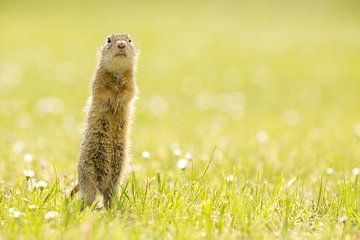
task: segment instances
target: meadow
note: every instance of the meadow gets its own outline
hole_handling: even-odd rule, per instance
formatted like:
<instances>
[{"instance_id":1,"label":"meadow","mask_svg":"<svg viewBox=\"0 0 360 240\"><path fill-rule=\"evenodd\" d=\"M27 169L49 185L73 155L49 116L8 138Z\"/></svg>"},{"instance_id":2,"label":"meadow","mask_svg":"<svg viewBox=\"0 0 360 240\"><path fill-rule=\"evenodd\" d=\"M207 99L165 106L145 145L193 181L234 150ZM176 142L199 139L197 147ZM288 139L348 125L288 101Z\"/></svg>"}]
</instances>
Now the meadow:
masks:
<instances>
[{"instance_id":1,"label":"meadow","mask_svg":"<svg viewBox=\"0 0 360 240\"><path fill-rule=\"evenodd\" d=\"M4 1L0 1L0 239L359 239L360 233L360 5L357 1L254 1L250 3L238 1L102 1ZM140 90L131 135L132 162L113 207L107 211L98 204L81 212L78 199L70 200L68 194L77 181L76 170L82 131L85 119L84 106L90 90L90 81L95 69L97 51L110 33L130 33L141 53L138 64L137 83Z\"/></svg>"}]
</instances>

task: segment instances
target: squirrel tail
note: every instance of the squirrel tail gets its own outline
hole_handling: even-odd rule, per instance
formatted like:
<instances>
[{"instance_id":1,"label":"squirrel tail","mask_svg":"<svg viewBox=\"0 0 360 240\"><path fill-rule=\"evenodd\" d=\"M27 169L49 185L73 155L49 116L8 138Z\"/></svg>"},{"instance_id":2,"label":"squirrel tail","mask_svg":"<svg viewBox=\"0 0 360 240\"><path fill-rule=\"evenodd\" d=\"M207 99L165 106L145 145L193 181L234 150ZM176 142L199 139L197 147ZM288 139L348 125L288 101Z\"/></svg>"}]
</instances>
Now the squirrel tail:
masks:
<instances>
[{"instance_id":1,"label":"squirrel tail","mask_svg":"<svg viewBox=\"0 0 360 240\"><path fill-rule=\"evenodd\" d=\"M79 191L79 184L77 184L73 189L70 194L70 199L73 199L74 195Z\"/></svg>"}]
</instances>

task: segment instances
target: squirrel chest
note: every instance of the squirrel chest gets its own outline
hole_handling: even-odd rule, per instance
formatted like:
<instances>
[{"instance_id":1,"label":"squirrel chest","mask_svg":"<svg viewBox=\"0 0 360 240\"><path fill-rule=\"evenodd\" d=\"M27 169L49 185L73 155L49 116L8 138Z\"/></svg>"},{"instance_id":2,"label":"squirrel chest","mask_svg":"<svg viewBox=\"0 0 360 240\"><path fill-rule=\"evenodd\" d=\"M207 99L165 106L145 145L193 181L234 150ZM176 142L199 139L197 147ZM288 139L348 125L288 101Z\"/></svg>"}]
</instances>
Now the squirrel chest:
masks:
<instances>
[{"instance_id":1,"label":"squirrel chest","mask_svg":"<svg viewBox=\"0 0 360 240\"><path fill-rule=\"evenodd\" d=\"M104 113L108 113L116 115L124 111L128 104L129 103L123 99L127 98L123 96L127 94L126 87L127 79L124 77L113 75L115 76L108 76L103 82L98 84L98 85L94 90L93 97L94 103L98 105L98 104L102 106Z\"/></svg>"}]
</instances>

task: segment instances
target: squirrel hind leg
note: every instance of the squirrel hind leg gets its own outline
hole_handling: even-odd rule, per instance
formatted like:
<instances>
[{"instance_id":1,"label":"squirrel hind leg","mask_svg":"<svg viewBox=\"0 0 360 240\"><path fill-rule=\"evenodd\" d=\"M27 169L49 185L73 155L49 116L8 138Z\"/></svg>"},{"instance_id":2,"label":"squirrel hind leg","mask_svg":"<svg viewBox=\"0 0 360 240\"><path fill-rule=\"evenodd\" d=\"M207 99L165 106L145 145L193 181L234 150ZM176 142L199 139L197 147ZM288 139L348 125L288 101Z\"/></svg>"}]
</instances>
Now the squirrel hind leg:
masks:
<instances>
[{"instance_id":1,"label":"squirrel hind leg","mask_svg":"<svg viewBox=\"0 0 360 240\"><path fill-rule=\"evenodd\" d=\"M116 200L118 195L117 190L118 190L115 184L104 191L102 191L103 197L103 204L108 210L111 206L113 201Z\"/></svg>"},{"instance_id":2,"label":"squirrel hind leg","mask_svg":"<svg viewBox=\"0 0 360 240\"><path fill-rule=\"evenodd\" d=\"M80 199L85 205L90 206L93 202L95 199L97 191L96 187L91 184L88 183L84 185L81 185L79 182L80 198Z\"/></svg>"}]
</instances>

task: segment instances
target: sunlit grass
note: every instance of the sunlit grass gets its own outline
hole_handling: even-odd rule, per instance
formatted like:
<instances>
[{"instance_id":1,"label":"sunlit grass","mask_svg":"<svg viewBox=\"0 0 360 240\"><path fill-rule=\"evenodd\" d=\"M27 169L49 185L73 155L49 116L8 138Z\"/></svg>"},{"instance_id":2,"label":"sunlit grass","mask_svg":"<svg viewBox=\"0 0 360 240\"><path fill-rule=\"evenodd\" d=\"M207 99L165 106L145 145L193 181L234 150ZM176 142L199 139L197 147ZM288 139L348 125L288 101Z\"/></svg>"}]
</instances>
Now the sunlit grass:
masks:
<instances>
[{"instance_id":1,"label":"sunlit grass","mask_svg":"<svg viewBox=\"0 0 360 240\"><path fill-rule=\"evenodd\" d=\"M37 2L32 5L16 1L3 3L0 12L0 216L0 238L96 239L101 238L215 239L242 238L270 239L287 238L359 238L359 232L360 103L360 25L357 3L329 1L310 2L296 5L286 3L260 4L200 2L195 3L135 2L120 6L115 2L107 4L91 3L69 3L53 5ZM76 180L77 159L84 120L83 108L89 93L89 83L96 65L96 51L108 34L113 32L130 32L141 52L137 80L140 91L131 137L133 161L118 198L109 212L101 208L101 201L81 213L78 199L70 201L67 197Z\"/></svg>"}]
</instances>

